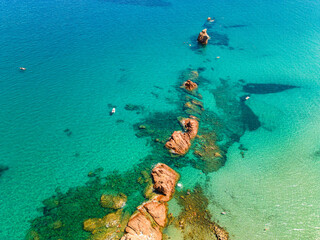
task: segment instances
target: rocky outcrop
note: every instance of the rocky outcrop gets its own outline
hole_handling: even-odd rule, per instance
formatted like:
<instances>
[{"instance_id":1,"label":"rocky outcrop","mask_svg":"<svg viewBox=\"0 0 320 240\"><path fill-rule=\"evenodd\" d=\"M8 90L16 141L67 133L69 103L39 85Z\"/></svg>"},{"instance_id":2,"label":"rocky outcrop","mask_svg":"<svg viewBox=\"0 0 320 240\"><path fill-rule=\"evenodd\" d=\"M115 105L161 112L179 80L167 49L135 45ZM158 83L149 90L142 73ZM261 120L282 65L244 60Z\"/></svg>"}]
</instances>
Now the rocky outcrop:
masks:
<instances>
[{"instance_id":1,"label":"rocky outcrop","mask_svg":"<svg viewBox=\"0 0 320 240\"><path fill-rule=\"evenodd\" d=\"M153 225L149 218L140 212L138 212L131 216L131 217L125 229L126 233L121 239L122 240L162 240L162 233L160 229L157 225Z\"/></svg>"},{"instance_id":2,"label":"rocky outcrop","mask_svg":"<svg viewBox=\"0 0 320 240\"><path fill-rule=\"evenodd\" d=\"M165 227L167 220L167 214L168 210L167 206L164 202L160 202L152 200L143 204L143 206L144 210L148 212L157 224L161 227Z\"/></svg>"},{"instance_id":3,"label":"rocky outcrop","mask_svg":"<svg viewBox=\"0 0 320 240\"><path fill-rule=\"evenodd\" d=\"M186 132L187 130L187 132L190 137L190 139L192 139L197 136L199 125L198 121L194 119L188 118L182 118L181 117L180 122L183 127Z\"/></svg>"},{"instance_id":4,"label":"rocky outcrop","mask_svg":"<svg viewBox=\"0 0 320 240\"><path fill-rule=\"evenodd\" d=\"M173 132L173 133L170 138L165 145L166 149L167 147L171 153L179 155L183 155L187 153L191 145L191 141L197 134L199 125L197 120L188 118L182 118L180 121L183 127L186 132L177 131Z\"/></svg>"},{"instance_id":5,"label":"rocky outcrop","mask_svg":"<svg viewBox=\"0 0 320 240\"><path fill-rule=\"evenodd\" d=\"M154 184L154 188L156 192L161 194L165 196L161 198L161 201L169 201L172 197L175 191L175 186L179 178L179 174L177 173L172 169L166 165L161 163L158 163L154 168L151 173L153 178Z\"/></svg>"},{"instance_id":6,"label":"rocky outcrop","mask_svg":"<svg viewBox=\"0 0 320 240\"><path fill-rule=\"evenodd\" d=\"M198 87L198 85L194 82L190 81L192 80L188 80L186 81L185 81L181 87L189 91L192 91L197 89Z\"/></svg>"},{"instance_id":7,"label":"rocky outcrop","mask_svg":"<svg viewBox=\"0 0 320 240\"><path fill-rule=\"evenodd\" d=\"M191 147L190 136L186 133L181 132L183 131L174 131L170 138L165 145L166 149L167 147L171 153L179 155L183 155L187 153L188 152L190 145Z\"/></svg>"},{"instance_id":8,"label":"rocky outcrop","mask_svg":"<svg viewBox=\"0 0 320 240\"><path fill-rule=\"evenodd\" d=\"M170 200L173 195L175 190L175 186L179 178L179 174L165 164L159 163L154 168L151 173L154 183L154 191L158 193L153 199L146 202L141 205L137 208L139 210L134 214L132 215L125 229L125 234L120 240L162 240L162 231L165 226L167 222L167 216L168 208L166 202Z\"/></svg>"},{"instance_id":9,"label":"rocky outcrop","mask_svg":"<svg viewBox=\"0 0 320 240\"><path fill-rule=\"evenodd\" d=\"M207 29L203 29L199 34L197 40L197 41L203 45L207 45L208 44L208 40L210 39L209 35L207 33Z\"/></svg>"}]
</instances>

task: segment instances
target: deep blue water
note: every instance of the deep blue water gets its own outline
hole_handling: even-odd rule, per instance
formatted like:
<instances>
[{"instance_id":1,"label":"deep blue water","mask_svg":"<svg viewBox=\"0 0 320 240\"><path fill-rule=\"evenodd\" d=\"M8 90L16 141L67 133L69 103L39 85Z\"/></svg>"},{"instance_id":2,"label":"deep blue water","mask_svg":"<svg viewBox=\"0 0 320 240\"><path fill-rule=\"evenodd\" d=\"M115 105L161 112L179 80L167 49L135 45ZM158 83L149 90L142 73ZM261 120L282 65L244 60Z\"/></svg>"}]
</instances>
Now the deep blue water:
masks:
<instances>
[{"instance_id":1,"label":"deep blue water","mask_svg":"<svg viewBox=\"0 0 320 240\"><path fill-rule=\"evenodd\" d=\"M204 76L211 81L211 88L201 90L206 108L216 110L215 101L210 91L220 85L219 78L229 79L230 84L242 79L249 83L271 83L296 85L300 88L274 94L252 95L248 104L262 122L263 127L255 131L246 133L240 140L249 150L244 160L238 152L236 144L230 149L227 164L217 172L209 174L211 180L206 191L212 200L211 211L234 239L261 239L319 239L320 186L318 182L320 175L319 157L316 153L320 147L319 105L320 41L320 3L316 1L288 0L280 1L205 1L121 0L42 1L32 0L9 1L0 0L0 164L10 167L0 177L0 239L23 239L29 227L29 221L40 214L37 210L41 205L42 200L52 195L58 186L63 190L83 184L89 171L101 167L108 171L129 169L152 150L145 139L136 137L132 126L145 116L124 110L127 103L144 105L144 113L176 109L165 98L174 99L169 90L174 88L180 72L190 66L194 68L205 67ZM215 17L215 23L208 31L212 38L210 44L200 52L194 38L202 30L208 16ZM192 185L195 178L204 178L195 170L186 168L181 170L182 181L185 186ZM221 206L231 212L226 216L220 216ZM117 113L110 118L111 106L116 106ZM65 134L64 129L71 129L71 136ZM27 71L21 72L18 67L26 67Z\"/></svg>"}]
</instances>

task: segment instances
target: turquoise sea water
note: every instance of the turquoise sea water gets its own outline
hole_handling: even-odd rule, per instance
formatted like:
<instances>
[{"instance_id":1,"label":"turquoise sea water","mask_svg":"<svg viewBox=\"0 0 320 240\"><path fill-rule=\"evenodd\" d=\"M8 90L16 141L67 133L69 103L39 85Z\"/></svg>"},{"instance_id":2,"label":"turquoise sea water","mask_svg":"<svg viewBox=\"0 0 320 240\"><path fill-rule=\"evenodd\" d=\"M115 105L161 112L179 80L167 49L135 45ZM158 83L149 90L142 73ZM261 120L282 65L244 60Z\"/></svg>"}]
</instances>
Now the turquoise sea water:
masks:
<instances>
[{"instance_id":1,"label":"turquoise sea water","mask_svg":"<svg viewBox=\"0 0 320 240\"><path fill-rule=\"evenodd\" d=\"M156 0L144 1L129 0L123 1L108 0L56 1L0 1L0 130L1 134L0 155L0 164L10 167L0 177L0 239L23 239L29 227L29 221L41 214L36 209L42 206L41 201L53 194L58 186L63 190L86 183L88 171L101 167L107 172L115 170L123 171L129 169L152 150L145 139L136 137L132 125L140 121L146 114L158 111L166 112L175 109L175 105L168 103L167 98L176 99L169 90L174 90L180 72L190 66L196 69L203 66L207 69L201 74L212 82L209 88L201 89L206 109L218 111L211 90L220 85L219 78L229 79L231 85L243 79L248 83L271 83L295 85L301 87L273 94L252 94L247 103L262 122L262 127L255 131L245 133L241 140L230 148L226 165L216 172L210 173L205 185L205 191L210 201L210 209L216 220L229 231L232 239L320 239L320 156L320 115L319 111L320 87L320 3L316 1L289 0L281 1L169 1ZM208 16L215 17L216 22L209 32L213 41L218 38L224 45L209 45L201 52L197 51L194 37L201 31ZM181 181L185 187L193 185L195 179L204 180L204 175L189 167L177 170L182 174ZM144 109L140 115L123 109L127 103L143 105ZM248 149L243 159L238 148L241 142ZM118 110L111 118L109 112L114 105ZM19 71L19 67L27 67L25 72ZM70 129L71 135L66 134L65 129ZM228 214L219 215L223 210ZM173 234L171 239L179 239Z\"/></svg>"}]
</instances>

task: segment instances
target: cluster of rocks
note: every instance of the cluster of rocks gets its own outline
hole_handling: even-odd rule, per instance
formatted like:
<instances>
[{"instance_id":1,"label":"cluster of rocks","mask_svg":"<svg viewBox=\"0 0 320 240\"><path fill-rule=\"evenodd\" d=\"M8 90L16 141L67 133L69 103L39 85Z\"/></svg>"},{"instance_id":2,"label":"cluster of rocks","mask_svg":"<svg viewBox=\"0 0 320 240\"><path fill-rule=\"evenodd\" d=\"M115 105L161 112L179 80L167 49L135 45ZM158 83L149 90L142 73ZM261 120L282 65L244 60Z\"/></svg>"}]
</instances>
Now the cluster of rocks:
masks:
<instances>
[{"instance_id":1,"label":"cluster of rocks","mask_svg":"<svg viewBox=\"0 0 320 240\"><path fill-rule=\"evenodd\" d=\"M151 173L152 179L154 181L149 182L152 188L152 193L148 193L149 200L137 207L137 211L131 216L128 212L124 212L123 208L127 201L127 197L124 193L115 194L101 194L100 203L103 208L107 208L116 211L108 214L101 218L92 218L88 219L83 222L83 229L88 232L91 232L90 240L120 239L123 240L162 240L162 229L166 226L168 209L167 202L172 198L175 191L175 186L179 178L179 174L165 164L159 163L153 169ZM144 172L144 175L151 175Z\"/></svg>"},{"instance_id":2,"label":"cluster of rocks","mask_svg":"<svg viewBox=\"0 0 320 240\"><path fill-rule=\"evenodd\" d=\"M170 153L177 155L185 155L188 151L191 145L191 141L197 136L199 125L198 118L193 115L200 115L204 110L202 102L188 96L185 97L187 101L184 105L184 110L189 116L189 118L181 118L183 117L178 118L180 125L183 127L184 131L174 131L169 139L164 146L169 150ZM189 79L182 84L181 88L185 90L190 95L198 97L202 95L197 95L196 91L198 87L197 83L196 83L191 80L196 80L199 76L198 72L192 70L188 75Z\"/></svg>"},{"instance_id":3,"label":"cluster of rocks","mask_svg":"<svg viewBox=\"0 0 320 240\"><path fill-rule=\"evenodd\" d=\"M120 240L162 240L162 229L166 226L167 222L167 216L168 208L167 203L172 197L175 191L175 186L179 178L179 174L165 164L159 163L154 168L151 172L154 184L153 187L155 193L152 198L148 201L139 206L137 211L132 215L125 229L125 234Z\"/></svg>"}]
</instances>

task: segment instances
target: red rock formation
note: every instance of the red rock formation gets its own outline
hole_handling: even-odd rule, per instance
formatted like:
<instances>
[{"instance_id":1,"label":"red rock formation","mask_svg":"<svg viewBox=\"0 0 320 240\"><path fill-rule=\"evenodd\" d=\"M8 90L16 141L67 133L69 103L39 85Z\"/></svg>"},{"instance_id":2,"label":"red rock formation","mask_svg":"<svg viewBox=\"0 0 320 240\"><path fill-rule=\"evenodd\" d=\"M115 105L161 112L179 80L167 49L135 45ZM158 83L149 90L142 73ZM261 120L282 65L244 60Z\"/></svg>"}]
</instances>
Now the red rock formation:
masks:
<instances>
[{"instance_id":1,"label":"red rock formation","mask_svg":"<svg viewBox=\"0 0 320 240\"><path fill-rule=\"evenodd\" d=\"M184 82L182 88L184 88L189 91L192 91L198 88L198 85L190 80L186 80L188 81Z\"/></svg>"},{"instance_id":2,"label":"red rock formation","mask_svg":"<svg viewBox=\"0 0 320 240\"><path fill-rule=\"evenodd\" d=\"M182 118L180 121L183 127L187 132L184 133L180 131L175 131L165 145L165 147L169 149L170 152L175 154L182 155L186 154L189 149L191 145L191 140L197 135L199 124L197 120L188 118Z\"/></svg>"},{"instance_id":3,"label":"red rock formation","mask_svg":"<svg viewBox=\"0 0 320 240\"><path fill-rule=\"evenodd\" d=\"M180 131L174 131L167 143L166 142L165 147L169 149L170 152L175 154L182 155L186 154L190 146L191 146L190 137L187 133L184 133Z\"/></svg>"},{"instance_id":4,"label":"red rock formation","mask_svg":"<svg viewBox=\"0 0 320 240\"><path fill-rule=\"evenodd\" d=\"M157 225L153 225L149 218L148 218L140 212L135 213L137 214L132 215L127 225L126 230L125 228L126 234L120 239L123 240L162 240L162 233Z\"/></svg>"},{"instance_id":5,"label":"red rock formation","mask_svg":"<svg viewBox=\"0 0 320 240\"><path fill-rule=\"evenodd\" d=\"M207 29L203 29L199 34L197 40L198 42L204 45L205 45L207 44L209 39L210 39L209 35L207 33Z\"/></svg>"},{"instance_id":6,"label":"red rock formation","mask_svg":"<svg viewBox=\"0 0 320 240\"><path fill-rule=\"evenodd\" d=\"M195 137L196 137L198 130L199 124L197 120L188 118L182 118L180 121L180 122L189 135L191 140L192 139Z\"/></svg>"},{"instance_id":7,"label":"red rock formation","mask_svg":"<svg viewBox=\"0 0 320 240\"><path fill-rule=\"evenodd\" d=\"M157 224L161 227L165 227L167 220L167 213L168 211L166 203L162 202L161 203L157 201L152 200L143 204L143 208L148 212Z\"/></svg>"},{"instance_id":8,"label":"red rock formation","mask_svg":"<svg viewBox=\"0 0 320 240\"><path fill-rule=\"evenodd\" d=\"M139 211L132 215L125 229L126 233L120 240L162 240L162 230L165 226L167 222L167 214L168 210L166 201L169 201L174 193L176 184L179 178L179 174L165 164L159 163L154 168L151 173L154 181L154 188L159 194L153 199L139 206L138 209Z\"/></svg>"},{"instance_id":9,"label":"red rock formation","mask_svg":"<svg viewBox=\"0 0 320 240\"><path fill-rule=\"evenodd\" d=\"M159 193L163 194L165 197L160 200L165 201L169 201L172 197L174 193L175 189L176 182L177 182L179 178L179 174L177 173L172 169L166 165L161 163L158 163L154 168L151 173L153 178L154 184L154 189Z\"/></svg>"}]
</instances>

